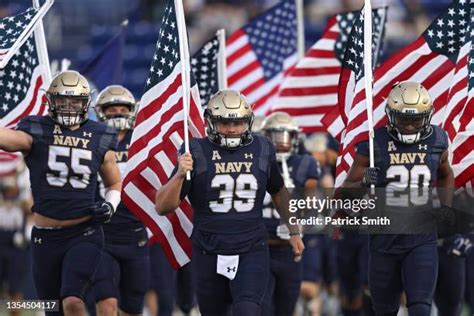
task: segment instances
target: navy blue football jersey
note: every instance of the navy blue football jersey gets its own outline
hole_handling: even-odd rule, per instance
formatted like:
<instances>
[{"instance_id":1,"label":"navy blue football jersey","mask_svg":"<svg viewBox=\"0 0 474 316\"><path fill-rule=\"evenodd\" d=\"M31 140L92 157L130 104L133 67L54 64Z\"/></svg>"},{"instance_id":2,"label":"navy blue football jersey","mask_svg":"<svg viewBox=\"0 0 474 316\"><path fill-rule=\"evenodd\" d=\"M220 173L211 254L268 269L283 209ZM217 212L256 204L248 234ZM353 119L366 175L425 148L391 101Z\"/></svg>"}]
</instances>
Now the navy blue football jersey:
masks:
<instances>
[{"instance_id":1,"label":"navy blue football jersey","mask_svg":"<svg viewBox=\"0 0 474 316\"><path fill-rule=\"evenodd\" d=\"M194 211L192 240L195 245L210 253L226 255L242 253L248 251L255 245L266 240L267 236L262 217L262 209L265 192L272 194L277 193L283 186L283 180L280 174L276 160L274 145L266 137L255 135L251 143L235 150L228 150L210 141L206 138L192 139L190 143L190 151L193 157L194 165L190 181L184 181L181 192L181 199L188 196ZM176 166L173 174L178 170Z\"/></svg>"},{"instance_id":2,"label":"navy blue football jersey","mask_svg":"<svg viewBox=\"0 0 474 316\"><path fill-rule=\"evenodd\" d=\"M376 129L374 143L374 165L380 168L376 187L385 187L383 200L386 208L405 210L413 210L422 204L432 208L432 193L430 189L436 185L439 164L442 153L448 149L448 135L438 126L432 126L432 131L430 135L416 144L404 144L392 138L385 127ZM370 241L371 247L383 252L392 253L403 251L424 242L436 239L436 233L431 234L381 235L372 235ZM365 156L369 156L368 142L362 142L357 147L357 153ZM409 188L425 188L425 190L416 190L416 194ZM400 217L405 215L400 211ZM415 218L416 214L409 218Z\"/></svg>"},{"instance_id":3,"label":"navy blue football jersey","mask_svg":"<svg viewBox=\"0 0 474 316\"><path fill-rule=\"evenodd\" d=\"M131 241L140 240L146 237L146 231L143 224L127 209L125 205L121 202L118 206L116 211L111 220L103 225L106 240L123 241ZM128 156L128 152L133 132L133 130L128 130L123 139L119 141L117 150L115 153L116 161L120 171L122 178L124 177L126 164Z\"/></svg>"},{"instance_id":4,"label":"navy blue football jersey","mask_svg":"<svg viewBox=\"0 0 474 316\"><path fill-rule=\"evenodd\" d=\"M293 155L287 160L288 170L291 178L296 189L300 191L304 189L305 182L309 179L320 179L320 170L319 163L311 156L306 154L302 155L297 155ZM289 239L289 231L281 226L282 224L279 214L273 206L271 200L271 196L265 198L263 214L264 219L270 239L276 239L281 238L282 234L285 235L285 239ZM282 174L281 162L279 163L279 169Z\"/></svg>"},{"instance_id":5,"label":"navy blue football jersey","mask_svg":"<svg viewBox=\"0 0 474 316\"><path fill-rule=\"evenodd\" d=\"M34 203L32 211L48 217L61 220L78 218L91 214L91 209L94 203L97 184L97 176L107 150L116 150L117 144L117 136L114 129L104 124L88 120L81 124L77 130L70 130L59 125L50 116L30 116L21 120L17 126L17 130L25 132L31 135L33 139L31 150L24 159L30 171L30 180Z\"/></svg>"}]
</instances>

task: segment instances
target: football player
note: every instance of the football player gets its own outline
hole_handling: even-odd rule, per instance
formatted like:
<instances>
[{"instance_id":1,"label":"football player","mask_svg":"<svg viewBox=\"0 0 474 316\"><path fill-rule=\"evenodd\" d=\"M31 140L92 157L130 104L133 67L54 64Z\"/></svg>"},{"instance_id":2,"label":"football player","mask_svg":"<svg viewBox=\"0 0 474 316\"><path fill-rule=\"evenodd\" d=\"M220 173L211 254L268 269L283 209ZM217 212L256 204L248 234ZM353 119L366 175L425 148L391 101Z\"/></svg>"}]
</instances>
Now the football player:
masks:
<instances>
[{"instance_id":1,"label":"football player","mask_svg":"<svg viewBox=\"0 0 474 316\"><path fill-rule=\"evenodd\" d=\"M263 215L269 236L270 264L270 277L267 286L263 308L263 315L292 315L299 295L302 276L302 265L304 269L304 279L302 287L302 293L309 302L317 299L318 285L321 269L320 247L318 248L317 243L311 248L307 246L303 258L303 264L293 258L287 227L280 222L280 217L271 204L271 197L264 208ZM277 161L287 188L293 188L298 191L307 192L316 189L320 173L319 164L309 155L297 155L299 140L299 129L289 114L282 112L274 112L263 121L262 133L270 139L275 146ZM318 237L316 235L304 236L305 246L311 240Z\"/></svg>"},{"instance_id":2,"label":"football player","mask_svg":"<svg viewBox=\"0 0 474 316\"><path fill-rule=\"evenodd\" d=\"M76 71L66 71L59 74L53 79L46 92L49 108L49 116L29 116L21 120L15 130L0 127L0 148L9 152L20 151L24 154L26 163L30 171L30 180L34 203L33 208L35 225L31 237L32 243L33 275L38 298L44 300L61 300L61 310L67 315L86 315L84 296L94 279L103 248L103 233L101 222L109 221L120 201L121 182L119 169L116 164L114 152L117 144L117 137L114 129L103 124L88 120L86 114L90 103L91 93L87 80ZM100 173L107 190L105 200L95 204L95 196L98 172ZM55 312L46 312L46 314L62 314Z\"/></svg>"},{"instance_id":3,"label":"football player","mask_svg":"<svg viewBox=\"0 0 474 316\"><path fill-rule=\"evenodd\" d=\"M194 295L195 291L194 287L192 271L192 264L188 263L176 271L173 268L167 259L165 254L159 244L155 242L150 246L151 284L149 294L148 307L151 309L155 308L159 316L172 316L176 302L176 306L181 310L184 315L189 315L194 305ZM153 314L153 310L149 311Z\"/></svg>"},{"instance_id":4,"label":"football player","mask_svg":"<svg viewBox=\"0 0 474 316\"><path fill-rule=\"evenodd\" d=\"M199 308L202 315L225 315L231 308L233 315L261 315L261 306L269 274L269 259L266 229L262 217L262 207L265 191L272 195L274 205L288 226L290 238L289 242L295 256L301 256L304 248L298 226L289 225L289 192L285 187L279 171L273 144L265 137L251 133L253 115L250 105L242 94L233 90L221 90L210 99L205 114L207 121L207 138L195 138L190 141L190 153L184 153L183 149L170 179L156 194L156 210L161 215L174 211L184 197L188 196L194 210L194 226L192 235L193 249L192 261L196 280L196 289ZM191 172L191 181L186 180L186 172Z\"/></svg>"},{"instance_id":5,"label":"football player","mask_svg":"<svg viewBox=\"0 0 474 316\"><path fill-rule=\"evenodd\" d=\"M466 257L471 250L472 244L467 235L455 234L454 235L438 239L439 270L435 294L435 303L438 309L440 315L451 315L456 316L461 314L462 307L464 300L466 276Z\"/></svg>"},{"instance_id":6,"label":"football player","mask_svg":"<svg viewBox=\"0 0 474 316\"><path fill-rule=\"evenodd\" d=\"M147 244L147 233L143 223L136 218L121 202L112 219L103 225L105 240L105 252L102 259L101 266L106 270L107 277L94 285L94 292L95 300L99 302L97 309L100 315L116 315L117 309L117 301L122 315L134 315L142 313L145 292L148 288L149 274L149 248ZM121 85L110 85L100 92L95 103L95 108L98 120L118 131L118 147L115 155L115 159L122 175L124 175L128 152L134 126L136 107L136 100L130 91ZM102 200L99 194L98 198Z\"/></svg>"},{"instance_id":7,"label":"football player","mask_svg":"<svg viewBox=\"0 0 474 316\"><path fill-rule=\"evenodd\" d=\"M0 292L3 288L7 294L9 300L19 301L23 299L23 287L28 270L28 252L26 248L28 245L28 239L26 235L27 217L31 215L30 212L32 202L30 190L26 186L21 184L21 180L26 173L24 163L20 160L17 164L16 168L6 173L0 174ZM10 316L20 316L20 310L10 310Z\"/></svg>"},{"instance_id":8,"label":"football player","mask_svg":"<svg viewBox=\"0 0 474 316\"><path fill-rule=\"evenodd\" d=\"M430 124L434 108L428 91L420 84L415 82L403 82L394 85L388 97L386 108L388 126L376 129L374 142L375 162L376 168L369 168L369 158L368 141L358 144L356 157L343 186L347 188L360 188L364 183L386 188L385 193L386 206L391 207L410 216L414 216L414 206L424 202L431 203L429 188L435 187L441 189L440 200L444 210L450 210L453 195L448 193L454 186L454 176L448 160L448 142L446 133L440 128ZM438 268L437 237L436 231L432 230L417 234L373 234L369 236L369 283L374 309L377 315L396 315L399 308L400 294L405 290L409 315L430 315ZM416 188L418 194L407 194L404 189Z\"/></svg>"}]
</instances>

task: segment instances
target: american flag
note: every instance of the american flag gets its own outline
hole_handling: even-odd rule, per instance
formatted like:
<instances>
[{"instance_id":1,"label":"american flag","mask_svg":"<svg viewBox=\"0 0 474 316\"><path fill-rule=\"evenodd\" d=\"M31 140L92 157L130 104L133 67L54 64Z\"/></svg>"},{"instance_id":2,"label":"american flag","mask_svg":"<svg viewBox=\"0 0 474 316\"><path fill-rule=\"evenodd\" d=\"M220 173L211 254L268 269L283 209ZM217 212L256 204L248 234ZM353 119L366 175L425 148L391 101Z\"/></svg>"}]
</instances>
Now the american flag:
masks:
<instances>
[{"instance_id":1,"label":"american flag","mask_svg":"<svg viewBox=\"0 0 474 316\"><path fill-rule=\"evenodd\" d=\"M450 156L455 176L455 187L461 187L474 188L474 51L472 48L474 41L474 6L470 13L470 24L466 36L465 44L460 52L456 69L455 78L460 78L457 80L453 80L453 85L451 89L447 111L447 119L444 125L452 142L450 149Z\"/></svg>"},{"instance_id":2,"label":"american flag","mask_svg":"<svg viewBox=\"0 0 474 316\"><path fill-rule=\"evenodd\" d=\"M9 52L17 42L21 41L27 34L34 23L33 19L39 10L32 7L25 11L15 16L7 17L0 20L0 62L2 62Z\"/></svg>"},{"instance_id":3,"label":"american flag","mask_svg":"<svg viewBox=\"0 0 474 316\"><path fill-rule=\"evenodd\" d=\"M211 96L219 90L218 81L218 61L219 41L217 35L216 35L199 49L191 58L191 66L198 84L202 106L206 106Z\"/></svg>"},{"instance_id":4,"label":"american flag","mask_svg":"<svg viewBox=\"0 0 474 316\"><path fill-rule=\"evenodd\" d=\"M343 58L341 75L339 79L338 106L340 115L344 123L350 125L348 118L352 113L353 98L356 91L362 91L365 97L364 62L364 9L359 11L358 17L354 23L350 36L350 39ZM381 42L383 37L385 22L386 8L380 8L372 11L372 22L373 26L372 43L372 54L377 60L380 53ZM351 164L347 164L347 160L352 158L353 151L346 153L346 138L342 138L342 154L339 158L336 170L336 187L338 187L342 178L341 179L341 172L344 176L345 171L349 169Z\"/></svg>"},{"instance_id":5,"label":"american flag","mask_svg":"<svg viewBox=\"0 0 474 316\"><path fill-rule=\"evenodd\" d=\"M167 216L159 216L156 212L154 207L156 190L167 182L177 160L177 152L184 139L183 112L183 85L181 71L181 64L185 61L180 58L180 42L184 40L179 35L177 20L185 18L176 15L174 0L169 0L165 12L148 78L146 82L144 95L141 100L136 123L133 133L125 175L123 182L122 200L133 213L143 221L160 243L171 263L176 268L185 264L190 260L192 246L189 237L192 231L192 210L188 202L184 201L175 212ZM200 137L205 134L197 84L191 78L191 93L189 115L188 119L190 137Z\"/></svg>"},{"instance_id":6,"label":"american flag","mask_svg":"<svg viewBox=\"0 0 474 316\"><path fill-rule=\"evenodd\" d=\"M347 12L349 13L338 14L330 18L321 38L309 49L304 58L300 60L292 71L291 70L281 86L275 103L271 108L271 112L282 111L290 114L301 129L306 133L327 131L321 121L325 113L336 107L339 78L341 70L341 64L355 17L357 16L357 12Z\"/></svg>"},{"instance_id":7,"label":"american flag","mask_svg":"<svg viewBox=\"0 0 474 316\"><path fill-rule=\"evenodd\" d=\"M408 81L420 82L427 88L434 102L435 112L432 121L433 125L441 123L443 115L442 109L446 104L458 54L464 43L464 37L469 20L469 3L465 0L455 0L444 13L434 20L425 32L415 41L391 57L374 71L373 100L373 119L375 128L386 123L385 110L386 98L395 82ZM348 122L344 132L344 147L336 180L336 184L341 184L345 177L345 173L352 164L355 144L368 138L368 129L364 85L360 85L353 94L351 107L344 110L348 118Z\"/></svg>"},{"instance_id":8,"label":"american flag","mask_svg":"<svg viewBox=\"0 0 474 316\"><path fill-rule=\"evenodd\" d=\"M0 152L0 176L4 176L9 174L16 170L18 166L22 163L23 159L20 153L12 153L1 151Z\"/></svg>"},{"instance_id":9,"label":"american flag","mask_svg":"<svg viewBox=\"0 0 474 316\"><path fill-rule=\"evenodd\" d=\"M296 8L294 1L285 0L279 3L265 12L231 35L227 41L226 48L228 85L230 89L241 91L253 106L254 113L258 115L265 114L273 103L282 81L297 61L297 31Z\"/></svg>"},{"instance_id":10,"label":"american flag","mask_svg":"<svg viewBox=\"0 0 474 316\"><path fill-rule=\"evenodd\" d=\"M32 34L29 39L25 42L10 60L6 67L0 70L0 126L13 128L21 118L30 115L42 115L46 113L47 109L43 100L44 93L39 90L46 89L45 83L46 71L45 66L39 64L34 36Z\"/></svg>"}]
</instances>

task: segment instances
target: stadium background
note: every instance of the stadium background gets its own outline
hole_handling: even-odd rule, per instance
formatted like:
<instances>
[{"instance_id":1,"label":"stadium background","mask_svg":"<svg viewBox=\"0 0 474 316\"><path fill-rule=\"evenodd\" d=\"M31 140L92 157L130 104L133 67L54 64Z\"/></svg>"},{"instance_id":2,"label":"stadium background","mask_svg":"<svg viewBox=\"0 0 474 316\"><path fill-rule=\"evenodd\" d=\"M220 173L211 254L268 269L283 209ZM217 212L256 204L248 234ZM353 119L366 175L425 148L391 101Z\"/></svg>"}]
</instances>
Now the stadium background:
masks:
<instances>
[{"instance_id":1,"label":"stadium background","mask_svg":"<svg viewBox=\"0 0 474 316\"><path fill-rule=\"evenodd\" d=\"M79 1L67 0L57 0L46 16L44 22L50 61L66 58L71 61L71 69L80 70L102 49L107 40L117 33L120 23L126 19L129 19L124 50L124 68L122 84L131 90L137 98L141 97L145 81L147 77L157 38L157 33L166 1L158 0L83 0ZM191 55L212 36L217 29L225 28L228 35L243 25L250 19L278 1L279 0L229 0L225 1L207 0L183 0L188 28ZM389 7L382 61L400 48L417 38L426 28L434 17L451 2L447 0L385 0ZM333 14L362 8L363 0L304 0L305 30L305 41L307 49L319 38L324 29L328 18ZM0 2L0 16L11 16L31 6L31 1L26 0L4 1Z\"/></svg>"},{"instance_id":2,"label":"stadium background","mask_svg":"<svg viewBox=\"0 0 474 316\"><path fill-rule=\"evenodd\" d=\"M57 0L45 18L44 23L50 61L66 58L71 61L70 69L81 70L103 47L105 42L117 33L120 24L125 18L129 20L124 50L123 81L119 82L131 90L138 100L141 96L148 73L151 59L154 53L158 30L166 0ZM225 1L207 0L184 0L191 55L219 29L224 27L229 35L256 15L277 2L277 0L229 0ZM430 23L451 1L447 0L385 0L389 7L385 39L381 62L392 54L418 37ZM328 18L335 13L360 9L364 0L304 0L305 28L305 41L307 49L319 38L325 27ZM15 15L29 7L32 3L27 0L0 0L0 17ZM25 299L34 298L33 282L31 278L25 281L24 291ZM0 283L0 299L5 296ZM22 313L29 316L35 313ZM0 311L0 316L7 315Z\"/></svg>"}]
</instances>

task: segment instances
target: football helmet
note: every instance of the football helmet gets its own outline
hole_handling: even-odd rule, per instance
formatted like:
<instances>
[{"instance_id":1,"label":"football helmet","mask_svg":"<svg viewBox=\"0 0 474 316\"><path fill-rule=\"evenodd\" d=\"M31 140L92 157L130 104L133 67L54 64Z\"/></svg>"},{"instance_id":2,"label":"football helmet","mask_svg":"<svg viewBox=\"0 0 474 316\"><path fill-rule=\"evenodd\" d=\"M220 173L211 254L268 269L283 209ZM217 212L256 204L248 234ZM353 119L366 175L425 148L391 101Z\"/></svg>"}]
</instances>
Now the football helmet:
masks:
<instances>
[{"instance_id":1,"label":"football helmet","mask_svg":"<svg viewBox=\"0 0 474 316\"><path fill-rule=\"evenodd\" d=\"M60 73L53 79L46 92L46 96L48 101L50 115L58 124L65 126L72 126L80 124L87 119L87 113L91 98L91 93L88 81L80 74L76 71L69 70Z\"/></svg>"},{"instance_id":2,"label":"football helmet","mask_svg":"<svg viewBox=\"0 0 474 316\"><path fill-rule=\"evenodd\" d=\"M221 90L211 97L204 114L207 122L207 135L210 141L230 149L235 149L248 144L251 143L252 139L251 131L254 117L251 107L243 94L234 90ZM245 128L241 133L227 134L219 132L217 124L221 122L225 123L236 122L245 122Z\"/></svg>"},{"instance_id":3,"label":"football helmet","mask_svg":"<svg viewBox=\"0 0 474 316\"><path fill-rule=\"evenodd\" d=\"M252 132L257 133L261 132L263 123L264 119L265 121L265 116L259 115L257 116L255 116L254 119L252 126Z\"/></svg>"},{"instance_id":4,"label":"football helmet","mask_svg":"<svg viewBox=\"0 0 474 316\"><path fill-rule=\"evenodd\" d=\"M282 154L294 154L297 150L299 139L299 127L295 123L290 115L284 112L274 112L264 120L262 128L262 133L270 139L274 144L276 148L277 153L277 157Z\"/></svg>"},{"instance_id":5,"label":"football helmet","mask_svg":"<svg viewBox=\"0 0 474 316\"><path fill-rule=\"evenodd\" d=\"M132 93L124 87L120 85L110 85L100 92L96 100L95 107L98 119L106 124L115 128L120 131L131 129L133 127L135 120L136 101ZM125 115L121 113L105 115L105 109L111 106L125 106L130 110L129 114Z\"/></svg>"},{"instance_id":6,"label":"football helmet","mask_svg":"<svg viewBox=\"0 0 474 316\"><path fill-rule=\"evenodd\" d=\"M385 108L389 123L388 130L391 136L402 143L411 144L415 143L429 136L432 130L430 123L434 109L431 98L427 90L419 83L406 81L394 85L388 97L386 108Z\"/></svg>"}]
</instances>

